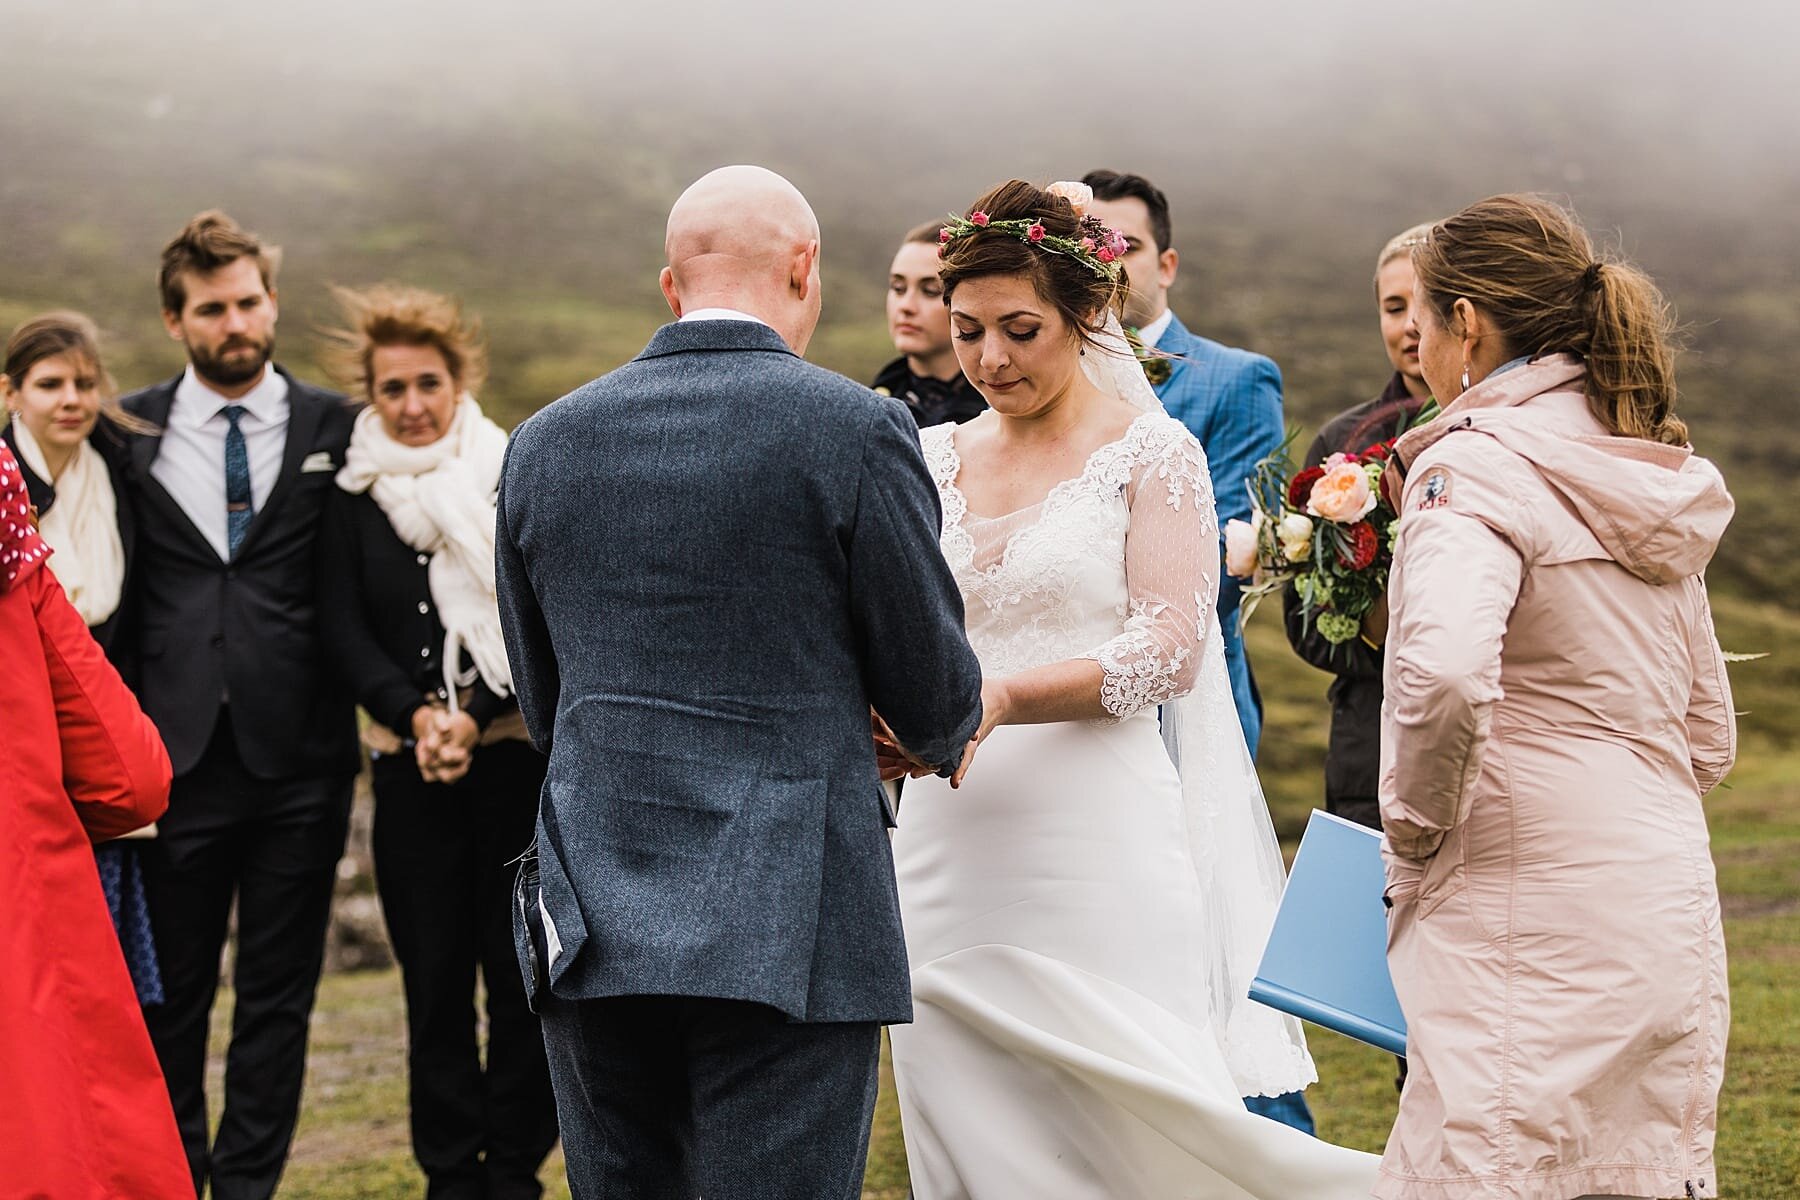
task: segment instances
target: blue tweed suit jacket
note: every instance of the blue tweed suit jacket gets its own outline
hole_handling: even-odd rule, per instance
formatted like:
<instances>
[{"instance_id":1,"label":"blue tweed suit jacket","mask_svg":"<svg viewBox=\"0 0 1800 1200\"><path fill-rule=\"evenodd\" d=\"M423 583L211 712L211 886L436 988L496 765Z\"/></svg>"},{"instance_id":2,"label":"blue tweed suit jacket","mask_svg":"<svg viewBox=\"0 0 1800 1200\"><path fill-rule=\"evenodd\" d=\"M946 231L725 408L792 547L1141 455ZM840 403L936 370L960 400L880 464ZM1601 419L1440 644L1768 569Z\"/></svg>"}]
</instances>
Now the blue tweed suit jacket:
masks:
<instances>
[{"instance_id":1,"label":"blue tweed suit jacket","mask_svg":"<svg viewBox=\"0 0 1800 1200\"><path fill-rule=\"evenodd\" d=\"M722 319L665 325L636 360L558 400L522 424L511 439L499 497L496 582L516 691L532 740L550 756L538 823L537 863L547 946L547 983L559 998L676 994L764 1002L803 1022L909 1021L910 989L887 831L893 820L877 778L869 727L872 704L911 750L930 763L956 763L980 719L980 668L965 638L961 597L937 546L941 511L905 406L796 357L768 326Z\"/></svg>"},{"instance_id":2,"label":"blue tweed suit jacket","mask_svg":"<svg viewBox=\"0 0 1800 1200\"><path fill-rule=\"evenodd\" d=\"M1246 484L1256 463L1279 448L1284 439L1280 370L1270 358L1195 336L1175 317L1155 348L1176 356L1169 378L1156 390L1166 409L1193 432L1207 455L1221 532L1229 519L1249 519L1251 510ZM1249 749L1254 756L1260 737L1263 710L1238 628L1241 588L1238 580L1222 572L1218 609L1234 701Z\"/></svg>"}]
</instances>

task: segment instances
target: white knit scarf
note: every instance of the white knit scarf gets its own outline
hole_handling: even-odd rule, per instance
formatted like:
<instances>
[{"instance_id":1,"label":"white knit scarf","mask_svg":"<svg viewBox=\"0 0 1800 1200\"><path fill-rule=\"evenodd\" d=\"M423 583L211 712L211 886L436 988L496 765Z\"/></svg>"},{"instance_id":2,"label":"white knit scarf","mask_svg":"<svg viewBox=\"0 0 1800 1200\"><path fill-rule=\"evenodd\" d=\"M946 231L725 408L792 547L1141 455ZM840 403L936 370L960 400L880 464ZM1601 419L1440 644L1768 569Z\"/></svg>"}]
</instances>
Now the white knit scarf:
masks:
<instances>
[{"instance_id":1,"label":"white knit scarf","mask_svg":"<svg viewBox=\"0 0 1800 1200\"><path fill-rule=\"evenodd\" d=\"M107 466L97 450L85 439L59 477L52 479L43 451L22 420L14 416L11 433L20 458L38 477L54 484L55 500L40 517L39 534L55 552L52 568L73 607L89 627L101 624L118 609L125 570L124 551L118 528L117 503Z\"/></svg>"},{"instance_id":2,"label":"white knit scarf","mask_svg":"<svg viewBox=\"0 0 1800 1200\"><path fill-rule=\"evenodd\" d=\"M456 709L458 688L474 683L477 674L497 696L510 695L512 684L498 613L494 571L497 488L508 435L483 414L471 395L459 399L449 430L436 442L413 448L390 438L372 405L359 413L336 485L353 494L368 490L403 542L431 558L427 576L430 594L446 633L443 661L451 708ZM459 671L464 649L474 663L475 673Z\"/></svg>"}]
</instances>

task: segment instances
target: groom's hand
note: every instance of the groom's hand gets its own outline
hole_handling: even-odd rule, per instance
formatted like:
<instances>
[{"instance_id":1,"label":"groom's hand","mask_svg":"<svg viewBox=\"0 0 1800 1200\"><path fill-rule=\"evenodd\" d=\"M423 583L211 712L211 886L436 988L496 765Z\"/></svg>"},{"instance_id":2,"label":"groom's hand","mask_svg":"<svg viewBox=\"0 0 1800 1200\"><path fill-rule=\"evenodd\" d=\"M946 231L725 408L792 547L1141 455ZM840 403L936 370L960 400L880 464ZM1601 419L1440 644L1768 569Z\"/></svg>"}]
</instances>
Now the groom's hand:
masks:
<instances>
[{"instance_id":1,"label":"groom's hand","mask_svg":"<svg viewBox=\"0 0 1800 1200\"><path fill-rule=\"evenodd\" d=\"M889 782L903 777L916 778L935 773L934 769L914 756L904 748L878 713L871 709L871 724L879 775L883 782Z\"/></svg>"}]
</instances>

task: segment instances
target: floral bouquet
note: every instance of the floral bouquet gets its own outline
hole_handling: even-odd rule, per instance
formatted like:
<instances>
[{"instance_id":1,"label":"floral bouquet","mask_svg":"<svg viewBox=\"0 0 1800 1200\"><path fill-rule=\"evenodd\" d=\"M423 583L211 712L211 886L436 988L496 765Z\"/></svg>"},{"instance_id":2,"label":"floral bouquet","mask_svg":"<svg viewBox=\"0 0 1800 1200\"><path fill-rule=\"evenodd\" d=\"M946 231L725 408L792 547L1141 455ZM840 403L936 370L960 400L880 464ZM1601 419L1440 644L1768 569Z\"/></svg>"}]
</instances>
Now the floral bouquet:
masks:
<instances>
[{"instance_id":1,"label":"floral bouquet","mask_svg":"<svg viewBox=\"0 0 1800 1200\"><path fill-rule=\"evenodd\" d=\"M1336 646L1358 637L1364 617L1386 591L1397 521L1394 499L1387 496L1381 482L1396 439L1374 443L1357 454L1334 453L1321 464L1296 471L1289 454L1294 434L1278 450L1257 465L1249 482L1253 519L1228 521L1225 531L1227 572L1246 581L1239 623L1246 622L1262 598L1294 583L1304 619ZM1430 419L1438 409L1430 402L1412 424Z\"/></svg>"}]
</instances>

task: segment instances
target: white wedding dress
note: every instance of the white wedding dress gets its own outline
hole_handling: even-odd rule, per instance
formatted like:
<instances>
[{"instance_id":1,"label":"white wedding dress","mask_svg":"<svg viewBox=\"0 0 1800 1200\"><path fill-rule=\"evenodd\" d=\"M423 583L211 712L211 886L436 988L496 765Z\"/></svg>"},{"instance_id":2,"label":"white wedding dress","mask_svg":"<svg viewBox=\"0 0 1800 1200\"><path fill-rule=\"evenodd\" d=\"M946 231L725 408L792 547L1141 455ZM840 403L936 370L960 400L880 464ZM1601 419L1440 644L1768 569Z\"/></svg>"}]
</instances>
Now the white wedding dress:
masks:
<instances>
[{"instance_id":1,"label":"white wedding dress","mask_svg":"<svg viewBox=\"0 0 1800 1200\"><path fill-rule=\"evenodd\" d=\"M1095 658L1103 668L1102 702L1116 720L995 728L959 790L934 777L908 782L893 846L914 989L915 1023L890 1030L912 1187L919 1200L1127 1200L1363 1200L1375 1180L1376 1157L1329 1145L1247 1111L1239 1096L1291 1092L1317 1078L1296 1022L1243 998L1278 895L1282 865L1228 691L1214 609L1218 562L1216 519L1203 454L1191 434L1125 381L1115 387L1147 410L1036 507L988 520L967 511L952 425L923 431L924 453L944 503L943 549L965 596L968 634L987 675L1000 676L1071 658Z\"/></svg>"}]
</instances>

